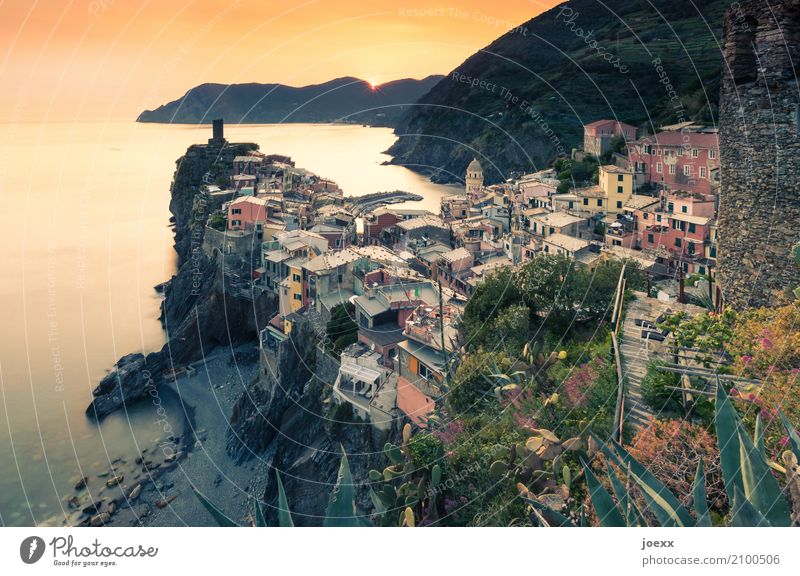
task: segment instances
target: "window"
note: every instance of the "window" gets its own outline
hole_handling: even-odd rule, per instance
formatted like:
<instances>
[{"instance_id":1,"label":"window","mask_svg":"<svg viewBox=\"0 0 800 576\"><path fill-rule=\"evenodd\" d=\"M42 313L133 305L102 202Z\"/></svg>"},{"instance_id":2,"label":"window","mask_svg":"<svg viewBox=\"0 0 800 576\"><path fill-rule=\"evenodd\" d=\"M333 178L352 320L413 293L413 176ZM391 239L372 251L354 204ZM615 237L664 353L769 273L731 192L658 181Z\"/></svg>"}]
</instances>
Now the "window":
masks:
<instances>
[{"instance_id":1,"label":"window","mask_svg":"<svg viewBox=\"0 0 800 576\"><path fill-rule=\"evenodd\" d=\"M662 172L663 174L663 166L661 162L659 162L656 167L657 169L657 173L661 174Z\"/></svg>"},{"instance_id":2,"label":"window","mask_svg":"<svg viewBox=\"0 0 800 576\"><path fill-rule=\"evenodd\" d=\"M673 202L669 202L668 205L668 212L671 213L674 211L674 204Z\"/></svg>"},{"instance_id":3,"label":"window","mask_svg":"<svg viewBox=\"0 0 800 576\"><path fill-rule=\"evenodd\" d=\"M696 226L694 223L690 223L688 227L689 234L690 233L695 233L696 231Z\"/></svg>"},{"instance_id":4,"label":"window","mask_svg":"<svg viewBox=\"0 0 800 576\"><path fill-rule=\"evenodd\" d=\"M675 238L675 246L680 248L682 246L682 242L681 238Z\"/></svg>"},{"instance_id":5,"label":"window","mask_svg":"<svg viewBox=\"0 0 800 576\"><path fill-rule=\"evenodd\" d=\"M617 189L617 193L623 193L623 186L618 186Z\"/></svg>"},{"instance_id":6,"label":"window","mask_svg":"<svg viewBox=\"0 0 800 576\"><path fill-rule=\"evenodd\" d=\"M700 167L699 170L699 174L701 178L706 178L707 174L707 171L705 167Z\"/></svg>"},{"instance_id":7,"label":"window","mask_svg":"<svg viewBox=\"0 0 800 576\"><path fill-rule=\"evenodd\" d=\"M652 146L650 145L646 145L645 148L645 154L650 155L652 154Z\"/></svg>"},{"instance_id":8,"label":"window","mask_svg":"<svg viewBox=\"0 0 800 576\"><path fill-rule=\"evenodd\" d=\"M301 276L298 274L293 274L292 278L293 282L300 282L301 280Z\"/></svg>"},{"instance_id":9,"label":"window","mask_svg":"<svg viewBox=\"0 0 800 576\"><path fill-rule=\"evenodd\" d=\"M551 234L551 235L555 233L555 231L554 227L550 227L549 230L549 234Z\"/></svg>"},{"instance_id":10,"label":"window","mask_svg":"<svg viewBox=\"0 0 800 576\"><path fill-rule=\"evenodd\" d=\"M684 206L681 206L681 212L683 213L687 213L688 209L686 205L682 205Z\"/></svg>"},{"instance_id":11,"label":"window","mask_svg":"<svg viewBox=\"0 0 800 576\"><path fill-rule=\"evenodd\" d=\"M232 214L235 215L240 215L242 212L243 211L239 208L233 208L232 210Z\"/></svg>"},{"instance_id":12,"label":"window","mask_svg":"<svg viewBox=\"0 0 800 576\"><path fill-rule=\"evenodd\" d=\"M302 295L300 294L295 293L294 295L293 293L293 299L296 301L302 301Z\"/></svg>"},{"instance_id":13,"label":"window","mask_svg":"<svg viewBox=\"0 0 800 576\"><path fill-rule=\"evenodd\" d=\"M622 174L619 174L618 177L618 182L622 182L624 178Z\"/></svg>"},{"instance_id":14,"label":"window","mask_svg":"<svg viewBox=\"0 0 800 576\"><path fill-rule=\"evenodd\" d=\"M710 149L709 150L709 158L711 159L715 159L716 157L716 150L712 148Z\"/></svg>"},{"instance_id":15,"label":"window","mask_svg":"<svg viewBox=\"0 0 800 576\"><path fill-rule=\"evenodd\" d=\"M705 275L705 267L700 265L698 270L700 275Z\"/></svg>"},{"instance_id":16,"label":"window","mask_svg":"<svg viewBox=\"0 0 800 576\"><path fill-rule=\"evenodd\" d=\"M692 174L692 166L690 165L684 165L683 168L683 172L684 176L691 176Z\"/></svg>"},{"instance_id":17,"label":"window","mask_svg":"<svg viewBox=\"0 0 800 576\"><path fill-rule=\"evenodd\" d=\"M694 255L695 251L695 247L694 243L689 242L687 246L687 250L690 255Z\"/></svg>"},{"instance_id":18,"label":"window","mask_svg":"<svg viewBox=\"0 0 800 576\"><path fill-rule=\"evenodd\" d=\"M692 149L691 152L692 157L694 158L698 158L699 156L699 150L697 149Z\"/></svg>"},{"instance_id":19,"label":"window","mask_svg":"<svg viewBox=\"0 0 800 576\"><path fill-rule=\"evenodd\" d=\"M647 239L649 244L654 244L654 235L649 233Z\"/></svg>"},{"instance_id":20,"label":"window","mask_svg":"<svg viewBox=\"0 0 800 576\"><path fill-rule=\"evenodd\" d=\"M603 200L601 199L597 199L597 205L598 207L602 207L603 205Z\"/></svg>"},{"instance_id":21,"label":"window","mask_svg":"<svg viewBox=\"0 0 800 576\"><path fill-rule=\"evenodd\" d=\"M620 209L621 209L623 204L622 201L617 201L617 208Z\"/></svg>"},{"instance_id":22,"label":"window","mask_svg":"<svg viewBox=\"0 0 800 576\"><path fill-rule=\"evenodd\" d=\"M674 164L670 164L669 167L669 174L674 175L676 174L676 165Z\"/></svg>"},{"instance_id":23,"label":"window","mask_svg":"<svg viewBox=\"0 0 800 576\"><path fill-rule=\"evenodd\" d=\"M568 207L569 209L573 209L574 207L574 203L573 201L569 201L568 203Z\"/></svg>"},{"instance_id":24,"label":"window","mask_svg":"<svg viewBox=\"0 0 800 576\"><path fill-rule=\"evenodd\" d=\"M588 206L589 202L589 199L588 198L584 198L583 200L583 204L587 206Z\"/></svg>"},{"instance_id":25,"label":"window","mask_svg":"<svg viewBox=\"0 0 800 576\"><path fill-rule=\"evenodd\" d=\"M662 150L660 147L658 150L658 155L661 156L662 156Z\"/></svg>"},{"instance_id":26,"label":"window","mask_svg":"<svg viewBox=\"0 0 800 576\"><path fill-rule=\"evenodd\" d=\"M645 212L643 214L643 219L648 220L649 218L649 213Z\"/></svg>"}]
</instances>

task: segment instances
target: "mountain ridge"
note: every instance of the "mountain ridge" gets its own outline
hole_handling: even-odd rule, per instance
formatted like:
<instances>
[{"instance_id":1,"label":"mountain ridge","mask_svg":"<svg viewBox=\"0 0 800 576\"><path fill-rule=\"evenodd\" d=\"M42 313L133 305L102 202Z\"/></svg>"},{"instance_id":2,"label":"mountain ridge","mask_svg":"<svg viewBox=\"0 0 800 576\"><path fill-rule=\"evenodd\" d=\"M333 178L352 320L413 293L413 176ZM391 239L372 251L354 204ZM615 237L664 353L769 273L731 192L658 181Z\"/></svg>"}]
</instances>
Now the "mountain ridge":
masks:
<instances>
[{"instance_id":1,"label":"mountain ridge","mask_svg":"<svg viewBox=\"0 0 800 576\"><path fill-rule=\"evenodd\" d=\"M219 116L229 123L277 123L345 121L392 127L404 112L406 107L411 105L441 79L441 75L432 75L421 79L401 79L387 82L373 87L369 82L353 77L346 76L321 83L297 87L274 83L242 83L238 84L204 83L190 89L180 98L151 110L145 110L137 118L136 122L178 123L191 124L206 123Z\"/></svg>"}]
</instances>

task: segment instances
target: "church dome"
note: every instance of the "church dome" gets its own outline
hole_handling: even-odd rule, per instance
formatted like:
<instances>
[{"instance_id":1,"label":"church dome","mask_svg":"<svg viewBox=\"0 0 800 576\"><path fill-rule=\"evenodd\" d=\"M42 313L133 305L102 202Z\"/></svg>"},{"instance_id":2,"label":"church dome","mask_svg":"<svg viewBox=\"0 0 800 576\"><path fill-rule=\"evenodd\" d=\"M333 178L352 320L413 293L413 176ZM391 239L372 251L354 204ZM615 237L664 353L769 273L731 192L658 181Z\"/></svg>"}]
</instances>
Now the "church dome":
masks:
<instances>
[{"instance_id":1,"label":"church dome","mask_svg":"<svg viewBox=\"0 0 800 576\"><path fill-rule=\"evenodd\" d=\"M471 172L473 173L475 172L482 173L482 167L480 163L477 159L478 158L474 158L467 168L467 172Z\"/></svg>"}]
</instances>

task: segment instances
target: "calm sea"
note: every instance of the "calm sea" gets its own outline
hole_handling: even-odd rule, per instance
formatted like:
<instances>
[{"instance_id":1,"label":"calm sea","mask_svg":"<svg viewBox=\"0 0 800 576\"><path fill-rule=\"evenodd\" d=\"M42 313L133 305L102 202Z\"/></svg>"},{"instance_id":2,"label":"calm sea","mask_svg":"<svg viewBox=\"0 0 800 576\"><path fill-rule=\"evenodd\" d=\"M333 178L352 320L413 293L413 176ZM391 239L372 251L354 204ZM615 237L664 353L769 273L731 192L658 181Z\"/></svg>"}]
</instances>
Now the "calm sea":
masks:
<instances>
[{"instance_id":1,"label":"calm sea","mask_svg":"<svg viewBox=\"0 0 800 576\"><path fill-rule=\"evenodd\" d=\"M161 348L165 338L157 319L160 299L152 287L172 276L176 265L168 219L169 186L177 159L190 144L206 142L210 128L120 123L34 123L0 124L0 203L2 207L0 283L0 525L60 524L67 506L64 499L78 478L107 470L111 462L163 437L153 406L145 402L126 413L116 413L98 425L87 420L83 413L91 398L91 390L120 356L133 352L149 352ZM381 153L395 141L390 130L352 126L310 125L226 126L227 140L257 142L263 151L291 155L300 166L338 182L348 196L397 189L418 193L426 199L417 205L439 212L439 199L454 189L434 184L402 167L381 165L388 157Z\"/></svg>"}]
</instances>

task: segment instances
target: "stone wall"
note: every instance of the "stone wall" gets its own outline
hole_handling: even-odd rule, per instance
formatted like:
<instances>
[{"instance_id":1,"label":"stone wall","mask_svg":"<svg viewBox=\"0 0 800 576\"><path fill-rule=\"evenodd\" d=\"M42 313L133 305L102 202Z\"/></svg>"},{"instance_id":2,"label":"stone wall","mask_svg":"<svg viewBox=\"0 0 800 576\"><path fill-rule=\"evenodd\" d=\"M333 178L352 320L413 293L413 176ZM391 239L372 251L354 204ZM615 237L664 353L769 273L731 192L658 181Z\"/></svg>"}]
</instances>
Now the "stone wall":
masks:
<instances>
[{"instance_id":1,"label":"stone wall","mask_svg":"<svg viewBox=\"0 0 800 576\"><path fill-rule=\"evenodd\" d=\"M800 270L791 257L791 249L800 239L800 147L797 128L800 121L800 93L798 89L798 67L800 63L800 0L753 0L732 5L726 14L724 25L724 59L720 108L721 187L719 212L718 279L726 302L736 308L755 306L775 306L791 300L791 289L800 285Z\"/></svg>"}]
</instances>

